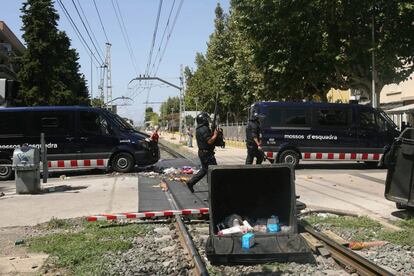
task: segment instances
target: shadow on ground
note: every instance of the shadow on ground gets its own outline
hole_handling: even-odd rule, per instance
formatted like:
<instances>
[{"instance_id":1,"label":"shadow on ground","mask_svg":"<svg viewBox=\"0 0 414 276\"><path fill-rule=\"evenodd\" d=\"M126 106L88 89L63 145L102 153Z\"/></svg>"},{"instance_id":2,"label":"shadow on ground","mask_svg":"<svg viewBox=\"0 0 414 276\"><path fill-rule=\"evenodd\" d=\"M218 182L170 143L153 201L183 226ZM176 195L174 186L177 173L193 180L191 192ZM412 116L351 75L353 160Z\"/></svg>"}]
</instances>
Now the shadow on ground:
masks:
<instances>
[{"instance_id":1,"label":"shadow on ground","mask_svg":"<svg viewBox=\"0 0 414 276\"><path fill-rule=\"evenodd\" d=\"M307 163L305 164L299 164L296 170L311 169L317 170L321 169L328 170L381 170L378 167L371 164L359 163L317 163L315 164Z\"/></svg>"},{"instance_id":2,"label":"shadow on ground","mask_svg":"<svg viewBox=\"0 0 414 276\"><path fill-rule=\"evenodd\" d=\"M408 208L410 209L402 210L397 210L399 211L392 212L392 215L401 219L407 220L412 219L414 218L414 208Z\"/></svg>"}]
</instances>

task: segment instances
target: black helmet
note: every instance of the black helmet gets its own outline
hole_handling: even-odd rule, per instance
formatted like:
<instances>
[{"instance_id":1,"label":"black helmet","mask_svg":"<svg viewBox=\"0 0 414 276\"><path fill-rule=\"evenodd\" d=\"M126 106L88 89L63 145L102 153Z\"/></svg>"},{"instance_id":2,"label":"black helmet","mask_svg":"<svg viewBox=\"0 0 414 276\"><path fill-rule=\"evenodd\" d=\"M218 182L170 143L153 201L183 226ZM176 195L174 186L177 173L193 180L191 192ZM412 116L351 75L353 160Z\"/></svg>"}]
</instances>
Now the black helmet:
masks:
<instances>
[{"instance_id":1,"label":"black helmet","mask_svg":"<svg viewBox=\"0 0 414 276\"><path fill-rule=\"evenodd\" d=\"M253 112L255 113L252 113L250 120L255 121L259 121L260 116L257 112Z\"/></svg>"},{"instance_id":2,"label":"black helmet","mask_svg":"<svg viewBox=\"0 0 414 276\"><path fill-rule=\"evenodd\" d=\"M208 125L210 118L209 114L205 112L203 112L201 113L196 116L196 120L197 124L201 125L205 124Z\"/></svg>"}]
</instances>

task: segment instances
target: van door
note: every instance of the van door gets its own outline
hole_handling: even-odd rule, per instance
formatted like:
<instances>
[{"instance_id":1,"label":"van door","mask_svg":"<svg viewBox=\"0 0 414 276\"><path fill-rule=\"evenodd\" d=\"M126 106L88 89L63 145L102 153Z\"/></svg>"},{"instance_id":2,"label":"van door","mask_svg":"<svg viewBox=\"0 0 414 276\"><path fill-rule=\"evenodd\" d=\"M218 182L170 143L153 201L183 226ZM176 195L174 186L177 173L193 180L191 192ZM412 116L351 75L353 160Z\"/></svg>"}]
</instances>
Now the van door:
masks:
<instances>
[{"instance_id":1,"label":"van door","mask_svg":"<svg viewBox=\"0 0 414 276\"><path fill-rule=\"evenodd\" d=\"M378 129L377 115L374 109L366 108L361 107L358 111L359 115L359 124L358 131L359 147L364 148L371 149L378 148L382 148L379 143L380 140L382 140L379 136L382 131Z\"/></svg>"},{"instance_id":2,"label":"van door","mask_svg":"<svg viewBox=\"0 0 414 276\"><path fill-rule=\"evenodd\" d=\"M27 127L26 134L27 132L28 143L32 143L36 145L40 145L40 133L44 132L48 156L48 161L63 160L76 160L78 157L78 153L80 149L79 143L77 143L75 135L75 115L73 111L59 110L52 110L48 111L38 111L28 112L27 115L28 122L26 126ZM53 167L65 167L63 162L58 166L56 163Z\"/></svg>"},{"instance_id":3,"label":"van door","mask_svg":"<svg viewBox=\"0 0 414 276\"><path fill-rule=\"evenodd\" d=\"M394 126L384 118L385 114L383 115L378 111L376 111L376 121L378 128L377 127L378 133L377 140L378 147L384 148L383 147L389 146L393 143L395 138L399 135Z\"/></svg>"},{"instance_id":4,"label":"van door","mask_svg":"<svg viewBox=\"0 0 414 276\"><path fill-rule=\"evenodd\" d=\"M100 113L93 110L82 110L78 112L79 134L79 139L81 146L81 159L84 160L84 166L86 167L90 166L95 167L105 167L113 151L119 143L119 139L115 135L113 130L108 123L108 121Z\"/></svg>"},{"instance_id":5,"label":"van door","mask_svg":"<svg viewBox=\"0 0 414 276\"><path fill-rule=\"evenodd\" d=\"M353 111L351 106L324 106L322 107L314 107L313 111L314 121L311 138L313 142L313 146L319 149L323 152L331 152L336 153L350 152L349 149L355 146L358 140L355 127L353 124Z\"/></svg>"}]
</instances>

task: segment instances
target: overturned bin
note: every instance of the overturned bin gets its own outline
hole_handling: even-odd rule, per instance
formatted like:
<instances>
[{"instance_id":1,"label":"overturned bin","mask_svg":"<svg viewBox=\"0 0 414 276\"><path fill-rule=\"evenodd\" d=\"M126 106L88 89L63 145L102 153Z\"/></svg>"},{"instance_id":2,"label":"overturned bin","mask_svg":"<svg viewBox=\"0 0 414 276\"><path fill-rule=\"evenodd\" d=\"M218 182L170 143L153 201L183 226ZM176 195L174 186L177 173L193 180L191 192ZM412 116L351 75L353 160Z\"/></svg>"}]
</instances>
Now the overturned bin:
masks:
<instances>
[{"instance_id":1,"label":"overturned bin","mask_svg":"<svg viewBox=\"0 0 414 276\"><path fill-rule=\"evenodd\" d=\"M385 189L385 198L396 203L397 208L402 209L409 207L414 207L414 181L413 177L414 169L414 128L406 128L394 142L389 152L385 156L384 161L388 169L387 173Z\"/></svg>"},{"instance_id":2,"label":"overturned bin","mask_svg":"<svg viewBox=\"0 0 414 276\"><path fill-rule=\"evenodd\" d=\"M208 174L210 219L210 233L206 246L206 254L212 264L248 264L274 262L295 262L302 263L315 262L310 249L305 241L298 233L296 210L296 199L293 167L283 164L273 164L275 165L223 166L210 166ZM231 229L242 229L242 231L232 231Z\"/></svg>"}]
</instances>

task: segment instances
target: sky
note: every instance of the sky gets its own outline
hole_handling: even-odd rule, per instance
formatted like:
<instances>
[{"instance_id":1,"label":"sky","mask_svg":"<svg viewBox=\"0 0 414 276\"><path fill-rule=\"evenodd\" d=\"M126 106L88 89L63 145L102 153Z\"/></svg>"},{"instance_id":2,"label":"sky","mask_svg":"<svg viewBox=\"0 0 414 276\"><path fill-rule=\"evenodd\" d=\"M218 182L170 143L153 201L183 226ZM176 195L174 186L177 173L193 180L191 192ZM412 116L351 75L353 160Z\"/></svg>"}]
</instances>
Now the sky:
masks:
<instances>
[{"instance_id":1,"label":"sky","mask_svg":"<svg viewBox=\"0 0 414 276\"><path fill-rule=\"evenodd\" d=\"M113 103L118 105L118 114L133 120L136 124L143 121L147 91L144 87L153 86L149 94L149 102L161 102L170 97L179 96L179 90L154 81L148 83L135 81L130 81L138 75L145 73L149 59L159 5L162 1L162 5L159 20L153 51L150 72L155 72L159 62L159 67L156 76L174 84L180 85L180 66L188 66L194 69L194 59L197 52L205 53L209 37L214 29L214 10L218 2L227 13L229 6L229 0L184 0L162 59L160 60L167 37L173 25L175 15L179 9L181 0L100 0L95 0L109 41L111 45L111 65L113 98L125 96L134 100L118 100ZM73 1L82 16L83 11L87 18L84 22L86 26L91 28L90 35L95 42L97 50L101 53L101 57L105 59L106 41L93 0L62 0L63 4L74 21L77 27L93 52L96 51L77 13ZM89 50L85 49L59 4L55 0L55 8L60 16L58 28L66 32L71 40L72 47L76 49L80 58L81 71L85 76L94 97L98 96L98 86L100 78L98 66L102 62L94 61L92 65ZM0 17L24 44L22 37L20 11L24 0L1 0ZM121 13L120 22L124 22L127 35L129 38L133 59L130 54L115 13L117 2ZM174 5L162 46L160 44L166 26L171 8L174 4ZM149 104L157 113L161 104ZM95 54L97 60L101 59Z\"/></svg>"}]
</instances>

